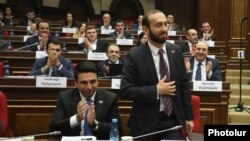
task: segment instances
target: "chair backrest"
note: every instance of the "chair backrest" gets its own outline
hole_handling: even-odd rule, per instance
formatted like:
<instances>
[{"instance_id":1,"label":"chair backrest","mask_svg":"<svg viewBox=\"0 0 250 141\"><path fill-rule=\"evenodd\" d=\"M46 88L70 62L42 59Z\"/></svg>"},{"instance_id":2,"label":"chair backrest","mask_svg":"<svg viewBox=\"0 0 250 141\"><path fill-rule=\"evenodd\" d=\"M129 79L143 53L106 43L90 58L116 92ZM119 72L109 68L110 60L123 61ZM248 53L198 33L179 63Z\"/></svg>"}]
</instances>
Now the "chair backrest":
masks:
<instances>
[{"instance_id":1,"label":"chair backrest","mask_svg":"<svg viewBox=\"0 0 250 141\"><path fill-rule=\"evenodd\" d=\"M194 128L193 128L192 132L200 132L200 97L195 95L192 95L192 101L194 116L194 121L193 119L194 124Z\"/></svg>"},{"instance_id":2,"label":"chair backrest","mask_svg":"<svg viewBox=\"0 0 250 141\"><path fill-rule=\"evenodd\" d=\"M3 77L4 75L4 63L2 62L0 62L0 77Z\"/></svg>"},{"instance_id":3,"label":"chair backrest","mask_svg":"<svg viewBox=\"0 0 250 141\"><path fill-rule=\"evenodd\" d=\"M7 102L6 97L4 93L0 91L0 114L1 112L0 117L0 121L2 125L2 130L3 134L1 135L6 136L8 127L8 115L7 106Z\"/></svg>"}]
</instances>

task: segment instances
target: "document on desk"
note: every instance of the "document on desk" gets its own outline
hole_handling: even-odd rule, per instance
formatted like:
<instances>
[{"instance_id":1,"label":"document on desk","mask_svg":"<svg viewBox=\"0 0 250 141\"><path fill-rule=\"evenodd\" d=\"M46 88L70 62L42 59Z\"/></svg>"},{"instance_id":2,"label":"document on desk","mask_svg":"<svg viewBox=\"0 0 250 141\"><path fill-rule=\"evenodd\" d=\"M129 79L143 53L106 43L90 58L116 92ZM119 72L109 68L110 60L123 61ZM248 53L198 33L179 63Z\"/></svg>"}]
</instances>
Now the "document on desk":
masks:
<instances>
[{"instance_id":1,"label":"document on desk","mask_svg":"<svg viewBox=\"0 0 250 141\"><path fill-rule=\"evenodd\" d=\"M96 137L94 136L63 136L61 140L62 141L85 141L92 140L96 140Z\"/></svg>"}]
</instances>

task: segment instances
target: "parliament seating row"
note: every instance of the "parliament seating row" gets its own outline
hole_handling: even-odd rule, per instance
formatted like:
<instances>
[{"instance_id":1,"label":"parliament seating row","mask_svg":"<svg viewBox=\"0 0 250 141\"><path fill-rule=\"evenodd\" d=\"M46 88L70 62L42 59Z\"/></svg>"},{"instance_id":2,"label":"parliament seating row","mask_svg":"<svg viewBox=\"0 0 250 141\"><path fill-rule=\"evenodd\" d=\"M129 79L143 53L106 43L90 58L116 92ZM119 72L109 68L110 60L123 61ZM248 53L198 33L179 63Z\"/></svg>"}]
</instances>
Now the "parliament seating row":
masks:
<instances>
[{"instance_id":1,"label":"parliament seating row","mask_svg":"<svg viewBox=\"0 0 250 141\"><path fill-rule=\"evenodd\" d=\"M3 91L6 95L8 104L9 120L9 128L13 134L13 136L19 136L42 133L47 133L49 130L49 126L55 109L57 98L59 91L75 87L73 80L67 80L67 88L48 88L36 87L36 80L33 78L27 78L19 77L17 78L0 78L0 91ZM230 84L227 82L223 82L223 91L216 92L210 91L193 91L192 86L192 82L190 82L190 86L192 94L199 96L201 101L200 110L200 128L202 133L204 124L228 124L228 103L230 91ZM108 90L112 91L118 94L118 101L120 113L122 118L123 128L123 135L128 135L129 129L126 124L127 124L130 113L132 106L132 101L121 99L119 93L119 89L112 89L111 86L112 81L107 79L103 80L99 80L99 87Z\"/></svg>"},{"instance_id":2,"label":"parliament seating row","mask_svg":"<svg viewBox=\"0 0 250 141\"><path fill-rule=\"evenodd\" d=\"M35 52L25 51L0 51L0 61L1 61L7 64L8 63L10 67L10 71L12 75L27 75L31 69L36 58L35 59L36 54ZM81 61L88 60L87 54L83 52L66 52L62 53L62 55L70 60L74 63L78 63ZM221 80L225 81L226 79L226 75L227 60L227 56L225 55L218 55L215 57L219 60L222 77L223 79ZM121 57L124 58L126 57L127 52L121 52ZM90 60L96 63L100 62L100 60Z\"/></svg>"}]
</instances>

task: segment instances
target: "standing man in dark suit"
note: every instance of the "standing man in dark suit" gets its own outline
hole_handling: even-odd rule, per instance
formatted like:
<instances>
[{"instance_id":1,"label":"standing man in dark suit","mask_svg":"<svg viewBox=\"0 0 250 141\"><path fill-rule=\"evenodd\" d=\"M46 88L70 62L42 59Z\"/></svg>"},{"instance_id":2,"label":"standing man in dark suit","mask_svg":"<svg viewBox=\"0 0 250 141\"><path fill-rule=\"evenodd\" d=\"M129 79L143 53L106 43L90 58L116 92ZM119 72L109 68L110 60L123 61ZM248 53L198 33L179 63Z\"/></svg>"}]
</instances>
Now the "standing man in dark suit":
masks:
<instances>
[{"instance_id":1,"label":"standing man in dark suit","mask_svg":"<svg viewBox=\"0 0 250 141\"><path fill-rule=\"evenodd\" d=\"M198 41L197 31L194 29L189 29L187 32L186 39L187 37L187 42L183 42L179 44L181 47L183 51L183 53L188 53L190 52L193 56L195 53L195 48L196 44Z\"/></svg>"},{"instance_id":2,"label":"standing man in dark suit","mask_svg":"<svg viewBox=\"0 0 250 141\"><path fill-rule=\"evenodd\" d=\"M31 45L30 47L25 49L25 50L36 51L40 51L45 50L46 45L47 45L49 39L53 38L50 34L50 27L48 22L46 21L39 21L37 24L38 35L32 36L27 39L25 43L25 46L30 45ZM35 45L32 45L33 44Z\"/></svg>"},{"instance_id":3,"label":"standing man in dark suit","mask_svg":"<svg viewBox=\"0 0 250 141\"><path fill-rule=\"evenodd\" d=\"M86 34L85 36L84 43L79 44L78 49L79 50L83 50L85 52L106 52L108 45L108 43L106 41L97 39L97 32L95 28L96 27L90 26L89 25L86 29Z\"/></svg>"},{"instance_id":4,"label":"standing man in dark suit","mask_svg":"<svg viewBox=\"0 0 250 141\"><path fill-rule=\"evenodd\" d=\"M97 70L94 63L90 62L82 62L77 65L75 75L75 80L76 88L74 89L64 91L60 92L55 113L50 126L50 131L61 131L63 136L72 136L87 135L84 133L83 135L81 128L84 125L81 125L83 120L88 120L83 124L88 124L92 131L94 136L96 136L97 140L108 140L111 127L112 119L115 118L118 120L118 129L121 133L122 127L121 120L118 108L117 95L114 93L98 88ZM87 105L86 99L91 99L91 104ZM85 115L86 110L89 112Z\"/></svg>"},{"instance_id":5,"label":"standing man in dark suit","mask_svg":"<svg viewBox=\"0 0 250 141\"><path fill-rule=\"evenodd\" d=\"M48 41L47 47L46 48L46 52L48 55L48 56L43 58L37 59L32 68L32 69L29 74L31 76L41 75L52 76L58 76L70 78L74 78L73 68L70 60L67 59L62 56L61 55L61 42L55 38L53 39Z\"/></svg>"},{"instance_id":6,"label":"standing man in dark suit","mask_svg":"<svg viewBox=\"0 0 250 141\"><path fill-rule=\"evenodd\" d=\"M174 127L181 125L184 131L185 129L192 130L194 125L192 120L194 116L193 114L191 96L189 87L189 83L185 67L181 49L179 46L166 42L167 22L165 14L158 10L152 10L147 13L143 19L143 29L148 38L148 42L140 47L136 48L128 53L125 65L123 68L123 73L121 83L121 93L122 97L133 101L133 106L130 118L130 130L133 137L142 135ZM140 140L156 140L165 139L183 140L182 129L174 130L138 139ZM166 75L162 75L161 63L164 59L166 64L169 66L164 68L169 70L168 76L166 71L164 72ZM168 103L164 105L166 97L168 102ZM159 51L164 54L158 54ZM167 115L164 111L168 113Z\"/></svg>"},{"instance_id":7,"label":"standing man in dark suit","mask_svg":"<svg viewBox=\"0 0 250 141\"><path fill-rule=\"evenodd\" d=\"M185 58L185 64L187 72L189 72L189 80L190 80L194 81L196 77L196 73L198 66L199 63L201 63L201 80L199 81L222 81L221 73L218 60L213 58L207 57L208 53L208 47L207 43L201 41L196 44L196 48L195 55L190 58L190 61L189 58Z\"/></svg>"},{"instance_id":8,"label":"standing man in dark suit","mask_svg":"<svg viewBox=\"0 0 250 141\"><path fill-rule=\"evenodd\" d=\"M108 48L106 54L108 58L107 60L102 61L97 64L98 74L99 78L100 77L108 76L109 72L109 64L124 64L124 60L120 58L120 49L117 45L111 44Z\"/></svg>"},{"instance_id":9,"label":"standing man in dark suit","mask_svg":"<svg viewBox=\"0 0 250 141\"><path fill-rule=\"evenodd\" d=\"M110 33L109 36L112 37L122 39L132 39L132 35L129 31L125 31L124 26L124 24L122 20L117 20L116 22L115 31Z\"/></svg>"}]
</instances>

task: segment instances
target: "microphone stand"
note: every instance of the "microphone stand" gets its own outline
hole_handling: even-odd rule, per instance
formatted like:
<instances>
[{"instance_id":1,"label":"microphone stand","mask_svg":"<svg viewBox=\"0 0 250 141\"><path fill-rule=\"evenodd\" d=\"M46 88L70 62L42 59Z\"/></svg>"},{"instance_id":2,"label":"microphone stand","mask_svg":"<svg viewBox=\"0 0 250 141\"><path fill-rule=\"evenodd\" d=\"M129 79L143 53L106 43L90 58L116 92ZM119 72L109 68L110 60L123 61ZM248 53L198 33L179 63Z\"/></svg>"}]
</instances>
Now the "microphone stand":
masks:
<instances>
[{"instance_id":1,"label":"microphone stand","mask_svg":"<svg viewBox=\"0 0 250 141\"><path fill-rule=\"evenodd\" d=\"M245 111L248 112L250 115L250 108L244 107L244 103L242 101L242 60L244 59L243 56L242 52L240 53L238 53L239 57L238 57L240 61L240 74L239 78L240 76L239 81L239 101L237 106L235 107L228 108L230 109L234 108L236 110L234 111L241 112ZM242 51L243 49L243 24L244 21L248 19L246 18L244 18L239 21L240 23L240 50Z\"/></svg>"}]
</instances>

